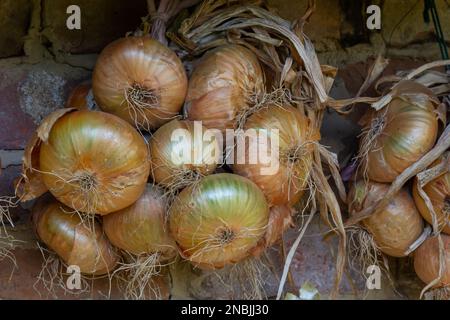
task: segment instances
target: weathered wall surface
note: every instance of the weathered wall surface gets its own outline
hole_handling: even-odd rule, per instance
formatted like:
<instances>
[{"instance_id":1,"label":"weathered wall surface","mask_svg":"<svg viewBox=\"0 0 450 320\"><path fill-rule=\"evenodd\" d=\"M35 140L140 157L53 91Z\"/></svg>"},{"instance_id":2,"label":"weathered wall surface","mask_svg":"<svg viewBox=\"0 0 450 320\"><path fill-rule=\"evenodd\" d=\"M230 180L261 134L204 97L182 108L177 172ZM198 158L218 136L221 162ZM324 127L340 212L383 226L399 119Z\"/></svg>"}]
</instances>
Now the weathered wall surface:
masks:
<instances>
[{"instance_id":1,"label":"weathered wall surface","mask_svg":"<svg viewBox=\"0 0 450 320\"><path fill-rule=\"evenodd\" d=\"M27 34L28 30L32 7L31 2L27 0L4 0L0 2L0 57L18 56L23 53L24 38Z\"/></svg>"}]
</instances>

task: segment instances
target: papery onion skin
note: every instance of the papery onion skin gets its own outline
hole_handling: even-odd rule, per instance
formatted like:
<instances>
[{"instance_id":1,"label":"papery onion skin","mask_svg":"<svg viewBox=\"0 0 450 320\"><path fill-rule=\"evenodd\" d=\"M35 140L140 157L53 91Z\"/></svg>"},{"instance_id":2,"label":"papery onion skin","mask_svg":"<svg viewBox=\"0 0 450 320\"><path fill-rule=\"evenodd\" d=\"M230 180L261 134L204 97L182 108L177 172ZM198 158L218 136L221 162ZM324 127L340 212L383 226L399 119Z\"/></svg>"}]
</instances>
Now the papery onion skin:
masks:
<instances>
[{"instance_id":1,"label":"papery onion skin","mask_svg":"<svg viewBox=\"0 0 450 320\"><path fill-rule=\"evenodd\" d=\"M75 108L79 110L89 110L90 106L89 108L88 96L91 89L91 81L87 81L80 84L73 89L69 96L69 97L66 102L66 108Z\"/></svg>"},{"instance_id":2,"label":"papery onion skin","mask_svg":"<svg viewBox=\"0 0 450 320\"><path fill-rule=\"evenodd\" d=\"M254 129L261 133L268 132L256 141L249 138L245 145L245 154L249 158L241 165L237 160L233 166L233 171L238 174L247 177L259 186L264 193L270 205L294 205L299 201L304 192L307 187L307 183L312 164L312 152L315 144L320 138L320 134L312 129L308 118L301 114L298 110L291 106L287 105L280 107L274 105L261 109L249 117L244 126L244 130ZM279 131L279 168L270 175L260 170L270 168L270 165L262 163L257 155L252 155L252 151L258 153L261 148L265 146L266 150L271 151L271 141L267 136L272 128ZM288 159L288 154L296 150L298 151L292 161ZM259 160L256 164L249 163L252 156Z\"/></svg>"},{"instance_id":3,"label":"papery onion skin","mask_svg":"<svg viewBox=\"0 0 450 320\"><path fill-rule=\"evenodd\" d=\"M414 252L414 264L415 272L422 281L428 284L437 278L439 274L439 243L437 237L430 237ZM450 286L450 236L443 234L441 234L444 246L445 254L445 259L444 264L445 266L442 279L440 281L435 287Z\"/></svg>"},{"instance_id":4,"label":"papery onion skin","mask_svg":"<svg viewBox=\"0 0 450 320\"><path fill-rule=\"evenodd\" d=\"M234 129L237 125L237 117L239 113L251 106L250 100L252 95L259 96L264 90L264 74L256 56L248 49L242 46L236 45L226 45L213 50L205 54L205 55L195 67L189 81L189 86L186 101L187 116L189 120L202 120L204 127L219 129L223 131L226 129Z\"/></svg>"},{"instance_id":5,"label":"papery onion skin","mask_svg":"<svg viewBox=\"0 0 450 320\"><path fill-rule=\"evenodd\" d=\"M173 258L176 254L176 245L172 238L168 235L168 228L165 224L166 220L166 211L167 205L162 192L159 188L148 184L144 194L132 205L122 210L110 214L103 217L103 228L107 236L113 245L121 249L136 255L159 253L161 254L161 260L167 260Z\"/></svg>"},{"instance_id":6,"label":"papery onion skin","mask_svg":"<svg viewBox=\"0 0 450 320\"><path fill-rule=\"evenodd\" d=\"M35 228L39 239L51 249L68 265L75 265L79 267L81 272L85 274L96 275L102 275L113 271L118 261L118 256L115 250L103 233L100 224L96 221L94 227L92 228L83 223L79 215L69 208L51 198L46 196L38 201L33 209L32 215Z\"/></svg>"},{"instance_id":7,"label":"papery onion skin","mask_svg":"<svg viewBox=\"0 0 450 320\"><path fill-rule=\"evenodd\" d=\"M269 217L269 208L263 194L254 183L243 177L226 173L205 176L197 185L185 188L176 198L169 211L169 220L170 230L179 247L181 255L198 267L205 269L217 269L229 264L235 263L245 258L251 254L251 249L256 246L265 233Z\"/></svg>"},{"instance_id":8,"label":"papery onion skin","mask_svg":"<svg viewBox=\"0 0 450 320\"><path fill-rule=\"evenodd\" d=\"M49 135L48 141L42 143L40 151L40 168L43 181L50 191L58 200L77 211L104 215L124 208L135 202L141 195L145 188L149 173L149 156L147 147L143 139L135 129L122 119L108 113L91 111L75 111L60 118L53 126ZM84 189L83 182L87 179L95 189Z\"/></svg>"},{"instance_id":9,"label":"papery onion skin","mask_svg":"<svg viewBox=\"0 0 450 320\"><path fill-rule=\"evenodd\" d=\"M381 212L372 215L362 221L362 225L370 232L380 250L386 254L393 257L404 257L406 252L409 248L419 237L422 233L424 228L424 224L421 216L417 209L411 196L405 189L402 189ZM389 184L383 184L369 181L367 185L361 180L352 185L348 197L349 211L351 215L369 206L384 196L389 188Z\"/></svg>"},{"instance_id":10,"label":"papery onion skin","mask_svg":"<svg viewBox=\"0 0 450 320\"><path fill-rule=\"evenodd\" d=\"M219 155L222 151L216 138L212 136L212 141L203 141L203 135L199 136L195 131L194 126L194 122L186 120L181 121L177 120L173 120L158 129L153 135L150 141L151 173L154 181L159 184L166 187L180 182L180 174L189 172L203 176L213 173L217 166L219 161ZM173 159L174 154L179 154L186 151L190 151L190 156L187 163L177 163L177 159ZM172 136L176 130L182 130L191 137L190 143L186 143L186 139ZM203 130L199 134L203 134L205 128L198 123Z\"/></svg>"},{"instance_id":11,"label":"papery onion skin","mask_svg":"<svg viewBox=\"0 0 450 320\"><path fill-rule=\"evenodd\" d=\"M450 235L450 172L448 172L439 176L435 179L426 184L423 188L424 191L428 196L430 200L437 217L439 227L445 233ZM417 207L424 218L429 224L433 225L432 215L418 191L418 181L416 177L413 187L413 196ZM433 167L439 164L443 160L440 158L429 167Z\"/></svg>"},{"instance_id":12,"label":"papery onion skin","mask_svg":"<svg viewBox=\"0 0 450 320\"><path fill-rule=\"evenodd\" d=\"M94 70L92 84L94 97L100 108L104 111L112 113L145 130L155 129L174 118L178 113L183 105L187 90L187 76L181 61L174 52L154 39L145 36L141 37L130 37L118 39L107 46L101 53L98 59ZM132 87L143 88L152 94L156 100L142 100L153 105L151 107L140 108L136 110L127 102L125 91Z\"/></svg>"},{"instance_id":13,"label":"papery onion skin","mask_svg":"<svg viewBox=\"0 0 450 320\"><path fill-rule=\"evenodd\" d=\"M385 112L387 112L384 120L385 126L380 134L378 135L367 156L367 171L369 179L378 182L386 183L391 182L403 171L422 157L427 152L432 148L436 140L438 131L438 121L434 106L431 101L424 101L422 105L414 104L406 100L399 98L395 98L386 106L387 110L380 110L373 117L380 117Z\"/></svg>"}]
</instances>

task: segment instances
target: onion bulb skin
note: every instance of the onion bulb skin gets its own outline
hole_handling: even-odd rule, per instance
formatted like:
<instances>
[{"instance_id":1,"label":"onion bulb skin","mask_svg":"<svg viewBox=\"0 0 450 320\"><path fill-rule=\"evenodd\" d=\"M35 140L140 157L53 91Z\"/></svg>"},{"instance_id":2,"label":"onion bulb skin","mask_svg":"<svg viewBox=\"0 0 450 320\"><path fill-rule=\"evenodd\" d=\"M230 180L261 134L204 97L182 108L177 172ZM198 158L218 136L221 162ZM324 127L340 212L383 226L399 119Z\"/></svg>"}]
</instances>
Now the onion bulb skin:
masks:
<instances>
[{"instance_id":1,"label":"onion bulb skin","mask_svg":"<svg viewBox=\"0 0 450 320\"><path fill-rule=\"evenodd\" d=\"M430 200L437 217L439 229L450 236L450 172L445 173L440 175L433 180L429 182L423 187L423 191L426 193ZM424 200L421 196L418 189L418 180L416 177L413 187L413 196L417 207L424 218L429 224L433 225L432 214L428 208ZM432 168L444 160L442 157L431 165Z\"/></svg>"},{"instance_id":2,"label":"onion bulb skin","mask_svg":"<svg viewBox=\"0 0 450 320\"><path fill-rule=\"evenodd\" d=\"M261 109L249 117L244 126L244 133L253 130L259 134L257 139L249 139L245 144L245 154L249 158L245 161L236 160L233 169L235 173L246 177L254 182L264 193L270 205L293 205L297 203L305 191L312 166L314 145L320 138L320 134L312 128L308 118L295 108L289 105L281 107L272 105L266 108ZM277 132L279 139L278 156L272 152L272 144ZM265 148L269 153L270 163L264 162L259 155ZM235 154L239 154L236 147ZM253 157L256 161L250 161Z\"/></svg>"},{"instance_id":3,"label":"onion bulb skin","mask_svg":"<svg viewBox=\"0 0 450 320\"><path fill-rule=\"evenodd\" d=\"M204 177L196 184L182 190L173 203L169 210L169 219L170 231L178 246L181 255L196 266L205 269L217 269L237 262L249 256L252 250L264 236L269 218L269 208L263 194L255 184L246 178L234 174L222 173Z\"/></svg>"},{"instance_id":4,"label":"onion bulb skin","mask_svg":"<svg viewBox=\"0 0 450 320\"><path fill-rule=\"evenodd\" d=\"M240 114L252 106L252 100L264 92L264 75L261 67L255 54L245 47L237 45L225 45L208 52L203 56L195 67L189 81L189 85L186 100L186 109L189 120L201 120L203 125L208 128L220 129L221 130L237 128L238 122L238 118Z\"/></svg>"},{"instance_id":5,"label":"onion bulb skin","mask_svg":"<svg viewBox=\"0 0 450 320\"><path fill-rule=\"evenodd\" d=\"M219 145L218 139L214 136L208 141L203 139L204 128L199 122L195 123L188 120L173 120L158 129L153 135L150 141L151 175L154 181L162 186L175 188L182 187L199 177L208 175L214 172L218 164L222 151ZM196 130L195 126L199 126L200 134Z\"/></svg>"},{"instance_id":6,"label":"onion bulb skin","mask_svg":"<svg viewBox=\"0 0 450 320\"><path fill-rule=\"evenodd\" d=\"M366 129L373 138L373 142L366 146L368 135L361 140L361 149L368 148L365 160L367 163L367 174L369 179L378 182L386 183L391 182L408 167L417 161L432 148L436 140L438 131L438 118L435 109L435 103L431 96L426 92L419 96L411 96L411 92L405 92L404 95L395 96L391 102L381 110L374 113L367 126ZM414 91L413 94L418 95L421 91ZM422 86L416 90L421 90Z\"/></svg>"},{"instance_id":7,"label":"onion bulb skin","mask_svg":"<svg viewBox=\"0 0 450 320\"><path fill-rule=\"evenodd\" d=\"M66 114L57 120L53 125L46 140L41 143L39 164L43 181L51 193L61 202L79 212L92 213L103 215L120 210L134 203L141 195L145 188L149 173L149 158L148 149L144 140L134 128L122 119L108 113L92 111L77 111Z\"/></svg>"},{"instance_id":8,"label":"onion bulb skin","mask_svg":"<svg viewBox=\"0 0 450 320\"><path fill-rule=\"evenodd\" d=\"M439 242L437 237L429 237L414 253L414 268L417 275L424 283L428 284L439 277ZM450 286L450 236L443 234L441 234L445 252L443 276L440 281L435 287L439 287Z\"/></svg>"},{"instance_id":9,"label":"onion bulb skin","mask_svg":"<svg viewBox=\"0 0 450 320\"><path fill-rule=\"evenodd\" d=\"M96 220L93 228L92 228L83 223L79 215L69 208L49 197L45 196L39 199L33 209L32 216L37 235L42 242L52 250L68 265L77 265L82 273L92 275L102 275L113 271L118 261L118 256L115 250L103 233L100 225Z\"/></svg>"},{"instance_id":10,"label":"onion bulb skin","mask_svg":"<svg viewBox=\"0 0 450 320\"><path fill-rule=\"evenodd\" d=\"M168 229L165 224L166 220L166 210L167 206L162 191L158 188L150 184L148 184L144 193L134 204L122 210L110 214L103 217L103 228L107 236L113 245L121 249L136 255L159 253L161 254L161 260L167 260L173 258L176 254L176 244L171 238L168 233Z\"/></svg>"},{"instance_id":11,"label":"onion bulb skin","mask_svg":"<svg viewBox=\"0 0 450 320\"><path fill-rule=\"evenodd\" d=\"M361 223L366 230L372 235L380 251L392 257L403 257L413 243L419 238L423 231L424 225L422 218L416 207L412 198L406 189L402 189L390 202L383 210L364 219ZM383 197L389 188L390 185L372 182L365 183L361 180L352 185L348 197L349 210L351 215L371 205Z\"/></svg>"},{"instance_id":12,"label":"onion bulb skin","mask_svg":"<svg viewBox=\"0 0 450 320\"><path fill-rule=\"evenodd\" d=\"M87 81L80 84L73 89L70 94L66 102L66 108L75 108L78 110L90 110L89 102L88 97L91 90L91 81Z\"/></svg>"},{"instance_id":13,"label":"onion bulb skin","mask_svg":"<svg viewBox=\"0 0 450 320\"><path fill-rule=\"evenodd\" d=\"M102 110L116 115L144 130L155 129L172 119L178 114L183 105L187 90L187 76L181 61L174 52L156 40L144 36L142 37L128 37L119 39L111 43L103 50L98 58L93 74L92 83L94 98Z\"/></svg>"}]
</instances>

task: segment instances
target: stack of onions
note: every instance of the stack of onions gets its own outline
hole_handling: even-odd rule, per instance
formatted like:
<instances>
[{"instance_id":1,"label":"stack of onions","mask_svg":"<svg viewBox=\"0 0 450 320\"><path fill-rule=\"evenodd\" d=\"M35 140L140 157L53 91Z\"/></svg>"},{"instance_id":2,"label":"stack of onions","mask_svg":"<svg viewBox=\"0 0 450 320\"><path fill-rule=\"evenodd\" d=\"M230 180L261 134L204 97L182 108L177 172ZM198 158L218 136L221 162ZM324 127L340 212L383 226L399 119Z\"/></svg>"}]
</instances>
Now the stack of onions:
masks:
<instances>
[{"instance_id":1,"label":"stack of onions","mask_svg":"<svg viewBox=\"0 0 450 320\"><path fill-rule=\"evenodd\" d=\"M112 113L145 130L154 129L174 118L182 107L187 92L187 77L183 66L176 54L156 40L145 36L141 37L128 37L117 40L107 46L101 53L98 59L93 73L92 86L94 97L102 110Z\"/></svg>"},{"instance_id":2,"label":"stack of onions","mask_svg":"<svg viewBox=\"0 0 450 320\"><path fill-rule=\"evenodd\" d=\"M244 126L247 133L252 130L258 134L257 139L249 138L249 143L245 143L245 154L249 157L244 161L235 160L233 171L238 174L247 177L262 189L270 205L294 205L299 201L306 188L312 164L312 154L314 145L319 139L319 134L310 125L309 119L296 109L288 104L282 107L272 105L258 111L249 117ZM270 163L260 158L261 150L267 150L270 158ZM279 136L279 146L276 145L276 140ZM235 153L239 156L239 150Z\"/></svg>"},{"instance_id":3,"label":"stack of onions","mask_svg":"<svg viewBox=\"0 0 450 320\"><path fill-rule=\"evenodd\" d=\"M440 261L439 246L439 241L438 237L430 237L414 252L414 266L416 273L423 282L429 284L439 278ZM441 279L434 285L435 288L448 287L450 286L450 237L441 233L441 237L444 247L444 255L442 263L443 271Z\"/></svg>"},{"instance_id":4,"label":"stack of onions","mask_svg":"<svg viewBox=\"0 0 450 320\"><path fill-rule=\"evenodd\" d=\"M363 226L373 237L378 249L389 256L398 257L405 257L410 247L421 235L424 228L424 224L421 216L415 206L413 199L405 189L399 192L381 212L372 215L361 222ZM370 206L384 196L389 188L389 185L372 182L365 182L361 180L353 184L348 195L349 212L352 214Z\"/></svg>"},{"instance_id":5,"label":"stack of onions","mask_svg":"<svg viewBox=\"0 0 450 320\"><path fill-rule=\"evenodd\" d=\"M264 91L264 75L256 55L244 47L237 45L225 45L207 53L194 68L189 84L186 100L186 109L189 120L201 120L205 127L223 130L236 128L243 115L249 110Z\"/></svg>"},{"instance_id":6,"label":"stack of onions","mask_svg":"<svg viewBox=\"0 0 450 320\"><path fill-rule=\"evenodd\" d=\"M217 136L204 137L204 128L199 122L195 123L188 120L181 121L177 120L173 120L159 128L152 137L150 141L151 173L154 181L163 187L167 187L173 190L177 190L186 186L202 177L213 173L219 163L219 159L222 155L222 150L219 144L219 140Z\"/></svg>"},{"instance_id":7,"label":"stack of onions","mask_svg":"<svg viewBox=\"0 0 450 320\"><path fill-rule=\"evenodd\" d=\"M201 268L208 269L222 268L226 265L235 263L249 256L264 236L269 220L269 208L262 192L253 182L241 176L225 173L211 175L203 178L196 186L190 186L181 191L169 209L169 223L171 233L177 243L181 255L195 265Z\"/></svg>"},{"instance_id":8,"label":"stack of onions","mask_svg":"<svg viewBox=\"0 0 450 320\"><path fill-rule=\"evenodd\" d=\"M113 115L101 112L89 111L79 111L71 112L68 108L66 113L60 116L50 125L37 129L40 135L39 168L33 168L41 173L42 180L50 192L61 202L79 212L104 215L127 207L134 203L141 195L145 188L149 173L149 159L148 150L144 140L133 127L121 119Z\"/></svg>"},{"instance_id":9,"label":"stack of onions","mask_svg":"<svg viewBox=\"0 0 450 320\"><path fill-rule=\"evenodd\" d=\"M108 240L104 235L100 224L95 221L93 229L82 223L80 216L75 213L70 214L71 209L56 201L47 197L43 197L38 201L33 209L32 215L35 228L39 239L51 249L68 265L77 265L82 273L90 275L102 275L113 271L118 261L118 255Z\"/></svg>"},{"instance_id":10,"label":"stack of onions","mask_svg":"<svg viewBox=\"0 0 450 320\"><path fill-rule=\"evenodd\" d=\"M447 171L426 184L423 189L430 201L437 219L439 229L450 236L450 171ZM419 192L418 186L419 180L416 178L413 189L413 194L416 205L422 215L427 222L433 225L433 221L432 214L426 204ZM432 164L431 167L435 167L448 159L450 153L446 154Z\"/></svg>"},{"instance_id":11,"label":"stack of onions","mask_svg":"<svg viewBox=\"0 0 450 320\"><path fill-rule=\"evenodd\" d=\"M419 159L432 148L436 140L438 129L438 118L435 110L438 102L430 90L416 83L406 81L399 84L396 90L397 94L393 98L391 102L381 110L374 113L367 123L361 143L359 155L364 163L368 178L374 181L383 183L392 182L400 173Z\"/></svg>"},{"instance_id":12,"label":"stack of onions","mask_svg":"<svg viewBox=\"0 0 450 320\"><path fill-rule=\"evenodd\" d=\"M103 229L113 245L124 251L124 261L116 272L121 271L125 273L125 278L124 294L126 298L141 299L151 297L161 299L164 295L159 292L161 268L164 264L169 263L177 256L176 244L170 236L166 224L166 202L162 191L153 185L148 184L146 190L139 200L129 207L103 217Z\"/></svg>"}]
</instances>

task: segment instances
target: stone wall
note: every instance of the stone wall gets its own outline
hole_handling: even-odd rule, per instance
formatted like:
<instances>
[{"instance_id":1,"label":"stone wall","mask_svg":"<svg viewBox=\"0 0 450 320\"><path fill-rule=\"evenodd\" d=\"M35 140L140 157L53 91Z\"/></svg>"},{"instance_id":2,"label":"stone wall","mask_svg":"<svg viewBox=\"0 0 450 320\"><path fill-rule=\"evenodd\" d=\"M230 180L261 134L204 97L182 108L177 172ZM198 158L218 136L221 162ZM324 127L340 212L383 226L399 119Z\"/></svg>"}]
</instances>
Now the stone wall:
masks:
<instances>
[{"instance_id":1,"label":"stone wall","mask_svg":"<svg viewBox=\"0 0 450 320\"><path fill-rule=\"evenodd\" d=\"M121 0L99 0L95 1L83 0L3 0L0 4L0 30L9 30L0 34L0 58L22 55L32 50L33 46L42 46L53 55L98 53L105 45L114 39L134 30L140 22L140 17L146 15L146 0L125 1ZM426 24L423 19L424 2L415 0L379 1L322 0L317 2L315 11L304 31L314 42L319 53L338 53L343 63L346 58L354 62L382 49L389 54L389 48L396 57L404 53L407 57L410 52L407 47L413 44L432 44L436 48L432 53L436 59L439 53L434 42L435 38L433 23ZM293 20L302 17L307 7L308 0L267 0L268 4L276 10L286 19ZM381 8L382 27L380 31L370 31L365 27L367 16L364 9L371 4L379 4ZM82 30L67 30L66 25L66 7L74 4L78 5L82 13ZM450 4L448 0L436 0L445 38L450 42ZM425 58L430 57L430 53L421 51ZM323 55L323 59L327 59L328 55Z\"/></svg>"}]
</instances>

